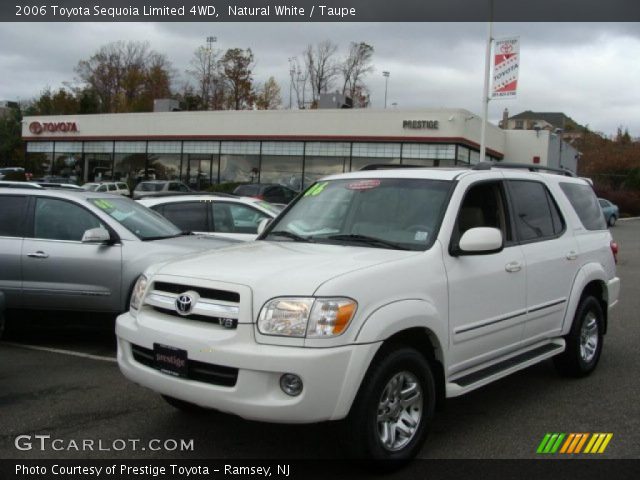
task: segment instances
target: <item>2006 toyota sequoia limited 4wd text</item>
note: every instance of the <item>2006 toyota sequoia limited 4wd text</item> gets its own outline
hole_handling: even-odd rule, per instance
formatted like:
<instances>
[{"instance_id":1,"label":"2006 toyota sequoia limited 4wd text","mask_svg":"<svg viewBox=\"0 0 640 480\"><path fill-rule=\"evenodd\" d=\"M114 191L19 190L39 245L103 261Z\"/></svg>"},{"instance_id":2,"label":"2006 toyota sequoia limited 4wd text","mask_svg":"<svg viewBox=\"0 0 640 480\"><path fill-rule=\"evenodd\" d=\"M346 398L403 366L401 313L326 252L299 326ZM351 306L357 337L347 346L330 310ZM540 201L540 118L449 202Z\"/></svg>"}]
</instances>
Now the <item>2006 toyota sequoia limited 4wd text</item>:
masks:
<instances>
[{"instance_id":1,"label":"2006 toyota sequoia limited 4wd text","mask_svg":"<svg viewBox=\"0 0 640 480\"><path fill-rule=\"evenodd\" d=\"M327 177L311 186L263 230L257 241L154 265L139 278L132 295L130 309L117 320L118 364L126 377L163 395L171 405L183 409L206 407L261 421L297 423L343 420L354 456L378 459L409 459L418 452L433 416L437 399L459 396L552 356L561 374L584 377L595 369L601 354L610 310L617 302L620 285L615 270L616 249L590 183L574 176L483 163L473 169L375 169Z\"/></svg>"}]
</instances>

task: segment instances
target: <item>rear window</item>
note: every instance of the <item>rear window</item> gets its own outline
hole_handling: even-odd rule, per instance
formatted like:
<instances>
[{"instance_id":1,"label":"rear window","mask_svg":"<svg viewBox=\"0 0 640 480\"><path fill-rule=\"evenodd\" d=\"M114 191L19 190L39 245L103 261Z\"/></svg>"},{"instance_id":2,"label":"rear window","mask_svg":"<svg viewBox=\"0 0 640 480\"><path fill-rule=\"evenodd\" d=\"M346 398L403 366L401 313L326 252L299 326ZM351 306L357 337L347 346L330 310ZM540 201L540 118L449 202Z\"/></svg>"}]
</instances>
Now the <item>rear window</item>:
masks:
<instances>
[{"instance_id":1,"label":"rear window","mask_svg":"<svg viewBox=\"0 0 640 480\"><path fill-rule=\"evenodd\" d=\"M572 183L560 183L561 188L567 197L586 230L604 230L607 228L604 216L601 209L597 198L591 186L582 184Z\"/></svg>"},{"instance_id":2,"label":"rear window","mask_svg":"<svg viewBox=\"0 0 640 480\"><path fill-rule=\"evenodd\" d=\"M18 237L22 236L22 223L25 213L25 209L27 201L27 197L19 196L0 196L0 205L3 205L0 209L0 237L4 236L9 237Z\"/></svg>"}]
</instances>

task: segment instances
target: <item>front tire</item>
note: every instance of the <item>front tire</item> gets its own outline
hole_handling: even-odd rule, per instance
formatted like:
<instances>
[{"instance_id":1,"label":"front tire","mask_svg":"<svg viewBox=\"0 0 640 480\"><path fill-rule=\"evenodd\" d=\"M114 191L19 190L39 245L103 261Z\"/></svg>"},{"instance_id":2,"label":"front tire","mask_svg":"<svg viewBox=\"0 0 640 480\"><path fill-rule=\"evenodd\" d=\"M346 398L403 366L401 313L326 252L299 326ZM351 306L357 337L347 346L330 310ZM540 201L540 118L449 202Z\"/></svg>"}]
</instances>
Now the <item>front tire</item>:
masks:
<instances>
[{"instance_id":1,"label":"front tire","mask_svg":"<svg viewBox=\"0 0 640 480\"><path fill-rule=\"evenodd\" d=\"M162 395L162 397L168 404L177 409L185 413L192 414L201 414L208 411L205 408L192 403L188 402L166 395Z\"/></svg>"},{"instance_id":2,"label":"front tire","mask_svg":"<svg viewBox=\"0 0 640 480\"><path fill-rule=\"evenodd\" d=\"M594 296L586 296L580 302L569 334L565 337L566 343L566 351L554 358L555 365L561 374L573 377L583 377L590 374L597 366L602 350L603 345L604 315L600 302Z\"/></svg>"},{"instance_id":3,"label":"front tire","mask_svg":"<svg viewBox=\"0 0 640 480\"><path fill-rule=\"evenodd\" d=\"M375 359L366 375L346 422L350 439L349 446L354 457L368 459L406 461L414 457L422 445L434 413L436 398L434 375L428 362L420 353L411 348L402 347L391 351Z\"/></svg>"}]
</instances>

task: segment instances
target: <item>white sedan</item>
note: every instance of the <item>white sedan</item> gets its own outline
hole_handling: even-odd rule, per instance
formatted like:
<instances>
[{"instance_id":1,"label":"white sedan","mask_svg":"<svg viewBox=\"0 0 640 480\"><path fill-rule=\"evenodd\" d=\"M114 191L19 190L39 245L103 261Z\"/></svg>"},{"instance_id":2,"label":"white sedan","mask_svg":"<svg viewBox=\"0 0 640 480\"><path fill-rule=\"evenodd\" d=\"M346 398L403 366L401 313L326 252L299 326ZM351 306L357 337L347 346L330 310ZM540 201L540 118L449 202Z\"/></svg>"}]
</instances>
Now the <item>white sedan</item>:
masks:
<instances>
[{"instance_id":1,"label":"white sedan","mask_svg":"<svg viewBox=\"0 0 640 480\"><path fill-rule=\"evenodd\" d=\"M141 204L158 212L184 231L207 234L247 241L254 240L257 236L258 225L262 220L275 218L282 209L264 201L248 197L226 196L211 194L201 195L177 195L147 198L136 200Z\"/></svg>"}]
</instances>

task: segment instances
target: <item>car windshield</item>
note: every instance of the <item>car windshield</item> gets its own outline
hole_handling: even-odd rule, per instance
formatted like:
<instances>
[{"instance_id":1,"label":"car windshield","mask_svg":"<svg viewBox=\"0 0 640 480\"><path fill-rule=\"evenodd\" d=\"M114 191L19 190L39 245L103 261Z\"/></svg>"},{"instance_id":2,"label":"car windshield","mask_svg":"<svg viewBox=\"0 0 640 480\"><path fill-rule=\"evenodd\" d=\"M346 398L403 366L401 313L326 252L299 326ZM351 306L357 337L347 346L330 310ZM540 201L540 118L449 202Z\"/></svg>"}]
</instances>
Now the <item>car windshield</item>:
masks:
<instances>
[{"instance_id":1,"label":"car windshield","mask_svg":"<svg viewBox=\"0 0 640 480\"><path fill-rule=\"evenodd\" d=\"M100 184L94 183L87 183L82 186L82 188L88 191L96 191Z\"/></svg>"},{"instance_id":2,"label":"car windshield","mask_svg":"<svg viewBox=\"0 0 640 480\"><path fill-rule=\"evenodd\" d=\"M158 192L163 190L164 185L165 184L161 183L141 182L136 188L136 190L143 191L154 192Z\"/></svg>"},{"instance_id":3,"label":"car windshield","mask_svg":"<svg viewBox=\"0 0 640 480\"><path fill-rule=\"evenodd\" d=\"M285 215L270 227L266 239L277 241L301 241L323 243L331 243L406 250L425 250L432 244L438 231L452 183L448 181L421 179L369 178L365 179L345 179L319 182L310 187Z\"/></svg>"},{"instance_id":4,"label":"car windshield","mask_svg":"<svg viewBox=\"0 0 640 480\"><path fill-rule=\"evenodd\" d=\"M182 234L180 229L159 214L127 198L92 198L88 201L106 213L142 240L152 240L175 237Z\"/></svg>"}]
</instances>

